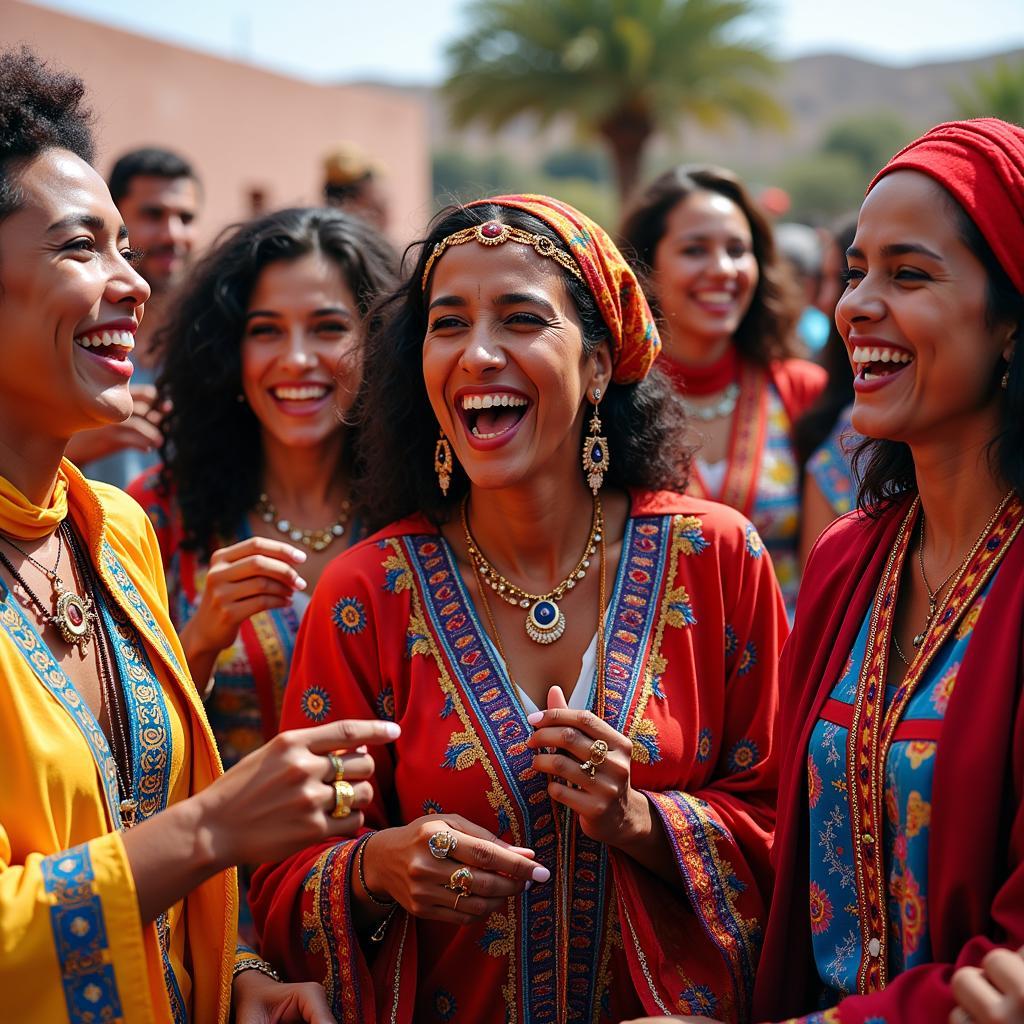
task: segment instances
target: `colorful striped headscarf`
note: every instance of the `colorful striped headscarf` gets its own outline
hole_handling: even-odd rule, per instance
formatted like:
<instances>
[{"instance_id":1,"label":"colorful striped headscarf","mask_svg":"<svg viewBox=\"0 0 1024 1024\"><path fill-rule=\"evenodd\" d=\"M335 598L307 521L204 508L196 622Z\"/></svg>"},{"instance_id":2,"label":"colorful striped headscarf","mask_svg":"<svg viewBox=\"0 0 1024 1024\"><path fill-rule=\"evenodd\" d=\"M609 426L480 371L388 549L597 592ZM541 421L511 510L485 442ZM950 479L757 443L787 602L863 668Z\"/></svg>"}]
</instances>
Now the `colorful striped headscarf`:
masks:
<instances>
[{"instance_id":1,"label":"colorful striped headscarf","mask_svg":"<svg viewBox=\"0 0 1024 1024\"><path fill-rule=\"evenodd\" d=\"M652 313L635 275L610 237L600 226L573 207L547 196L523 194L494 197L470 203L470 207L490 204L524 211L544 222L561 238L582 273L583 279L595 300L609 331L613 368L613 381L622 384L632 383L645 378L660 353L661 343Z\"/></svg>"},{"instance_id":2,"label":"colorful striped headscarf","mask_svg":"<svg viewBox=\"0 0 1024 1024\"><path fill-rule=\"evenodd\" d=\"M884 175L903 169L914 170L928 175L950 192L977 226L1018 291L1024 294L1024 129L995 118L980 118L972 120L951 122L938 125L897 153L875 177L868 188L869 192Z\"/></svg>"}]
</instances>

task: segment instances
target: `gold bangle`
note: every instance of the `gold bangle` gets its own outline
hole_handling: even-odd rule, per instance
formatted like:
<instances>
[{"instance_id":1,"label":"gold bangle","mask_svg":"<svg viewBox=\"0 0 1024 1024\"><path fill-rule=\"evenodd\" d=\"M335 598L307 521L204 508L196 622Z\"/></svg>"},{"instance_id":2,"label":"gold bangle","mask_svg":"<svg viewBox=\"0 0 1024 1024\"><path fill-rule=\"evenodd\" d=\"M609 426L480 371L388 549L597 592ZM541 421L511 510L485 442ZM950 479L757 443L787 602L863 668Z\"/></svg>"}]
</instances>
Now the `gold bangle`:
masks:
<instances>
[{"instance_id":1,"label":"gold bangle","mask_svg":"<svg viewBox=\"0 0 1024 1024\"><path fill-rule=\"evenodd\" d=\"M262 959L257 957L249 957L249 958L238 960L234 965L232 973L232 980L242 973L251 970L255 970L269 977L276 982L281 983L282 979L276 971L269 963Z\"/></svg>"},{"instance_id":2,"label":"gold bangle","mask_svg":"<svg viewBox=\"0 0 1024 1024\"><path fill-rule=\"evenodd\" d=\"M369 899L376 905L393 909L398 901L392 899L388 900L382 899L375 895L369 888L365 879L363 860L364 851L368 843L370 836L376 833L371 832L361 843L356 854L356 864L359 881L364 892Z\"/></svg>"}]
</instances>

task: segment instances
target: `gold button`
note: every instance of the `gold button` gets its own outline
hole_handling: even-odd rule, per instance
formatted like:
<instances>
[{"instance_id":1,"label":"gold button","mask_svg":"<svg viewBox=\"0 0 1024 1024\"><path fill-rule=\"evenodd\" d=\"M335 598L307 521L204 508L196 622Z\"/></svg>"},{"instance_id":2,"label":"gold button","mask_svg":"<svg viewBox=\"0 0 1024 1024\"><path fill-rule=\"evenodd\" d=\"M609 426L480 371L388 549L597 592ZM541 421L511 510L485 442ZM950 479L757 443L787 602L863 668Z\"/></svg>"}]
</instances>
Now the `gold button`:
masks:
<instances>
[{"instance_id":1,"label":"gold button","mask_svg":"<svg viewBox=\"0 0 1024 1024\"><path fill-rule=\"evenodd\" d=\"M874 836L868 833L864 833L861 837L861 841L864 846L869 846L874 844Z\"/></svg>"}]
</instances>

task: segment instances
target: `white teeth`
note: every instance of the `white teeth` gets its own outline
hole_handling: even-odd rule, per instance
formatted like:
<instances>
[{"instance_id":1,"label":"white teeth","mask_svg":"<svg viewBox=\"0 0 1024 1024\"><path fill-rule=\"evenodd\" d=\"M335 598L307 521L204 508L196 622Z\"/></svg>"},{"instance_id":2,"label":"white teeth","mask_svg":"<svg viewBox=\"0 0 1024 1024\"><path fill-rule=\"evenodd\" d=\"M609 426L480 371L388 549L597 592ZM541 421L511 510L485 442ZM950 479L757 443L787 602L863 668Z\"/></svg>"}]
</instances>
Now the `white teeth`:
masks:
<instances>
[{"instance_id":1,"label":"white teeth","mask_svg":"<svg viewBox=\"0 0 1024 1024\"><path fill-rule=\"evenodd\" d=\"M114 346L132 351L135 346L134 335L127 331L104 331L99 333L83 336L75 339L76 343L83 347L90 348L96 348L110 346Z\"/></svg>"},{"instance_id":2,"label":"white teeth","mask_svg":"<svg viewBox=\"0 0 1024 1024\"><path fill-rule=\"evenodd\" d=\"M869 348L861 346L855 346L853 353L853 362L860 365L875 362L890 362L898 364L906 364L914 361L914 355L902 349L892 348Z\"/></svg>"},{"instance_id":3,"label":"white teeth","mask_svg":"<svg viewBox=\"0 0 1024 1024\"><path fill-rule=\"evenodd\" d=\"M328 392L328 388L323 385L307 385L303 386L279 386L271 389L275 398L286 401L302 401L323 398Z\"/></svg>"},{"instance_id":4,"label":"white teeth","mask_svg":"<svg viewBox=\"0 0 1024 1024\"><path fill-rule=\"evenodd\" d=\"M698 300L706 302L719 304L732 302L734 297L731 292L723 291L705 291L697 294Z\"/></svg>"},{"instance_id":5,"label":"white teeth","mask_svg":"<svg viewBox=\"0 0 1024 1024\"><path fill-rule=\"evenodd\" d=\"M524 407L528 405L528 401L523 397L506 393L494 393L483 395L465 395L462 400L462 406L464 410L477 409L486 409L494 407Z\"/></svg>"}]
</instances>

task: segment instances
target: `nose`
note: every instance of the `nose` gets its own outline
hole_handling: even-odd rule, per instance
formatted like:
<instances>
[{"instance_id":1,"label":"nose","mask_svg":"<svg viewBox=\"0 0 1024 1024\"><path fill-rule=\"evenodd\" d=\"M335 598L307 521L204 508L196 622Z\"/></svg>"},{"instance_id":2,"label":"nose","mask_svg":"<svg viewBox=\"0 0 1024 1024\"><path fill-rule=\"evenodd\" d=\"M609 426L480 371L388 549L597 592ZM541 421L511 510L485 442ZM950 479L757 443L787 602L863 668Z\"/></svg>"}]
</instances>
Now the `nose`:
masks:
<instances>
[{"instance_id":1,"label":"nose","mask_svg":"<svg viewBox=\"0 0 1024 1024\"><path fill-rule=\"evenodd\" d=\"M195 229L179 215L172 214L167 223L167 232L168 238L176 250L187 252L191 250L193 242Z\"/></svg>"},{"instance_id":2,"label":"nose","mask_svg":"<svg viewBox=\"0 0 1024 1024\"><path fill-rule=\"evenodd\" d=\"M731 278L736 276L737 272L736 259L730 252L727 247L723 246L713 250L710 269L711 273L723 277Z\"/></svg>"},{"instance_id":3,"label":"nose","mask_svg":"<svg viewBox=\"0 0 1024 1024\"><path fill-rule=\"evenodd\" d=\"M835 319L841 331L844 325L851 326L856 323L877 321L885 316L885 305L870 275L866 274L854 287L848 287L840 297L835 309Z\"/></svg>"},{"instance_id":4,"label":"nose","mask_svg":"<svg viewBox=\"0 0 1024 1024\"><path fill-rule=\"evenodd\" d=\"M472 331L468 332L465 345L459 357L459 367L472 376L482 376L487 373L501 369L507 362L505 351L499 340L488 331L486 324L477 321Z\"/></svg>"},{"instance_id":5,"label":"nose","mask_svg":"<svg viewBox=\"0 0 1024 1024\"><path fill-rule=\"evenodd\" d=\"M281 363L287 368L296 373L304 372L316 363L316 357L310 338L302 325L297 325L288 332L285 350L281 356Z\"/></svg>"},{"instance_id":6,"label":"nose","mask_svg":"<svg viewBox=\"0 0 1024 1024\"><path fill-rule=\"evenodd\" d=\"M107 301L120 306L130 307L134 309L143 306L150 296L151 290L148 282L119 254L113 258L112 268L108 278L105 293Z\"/></svg>"}]
</instances>

